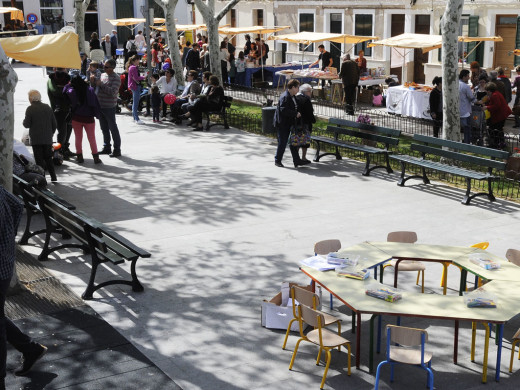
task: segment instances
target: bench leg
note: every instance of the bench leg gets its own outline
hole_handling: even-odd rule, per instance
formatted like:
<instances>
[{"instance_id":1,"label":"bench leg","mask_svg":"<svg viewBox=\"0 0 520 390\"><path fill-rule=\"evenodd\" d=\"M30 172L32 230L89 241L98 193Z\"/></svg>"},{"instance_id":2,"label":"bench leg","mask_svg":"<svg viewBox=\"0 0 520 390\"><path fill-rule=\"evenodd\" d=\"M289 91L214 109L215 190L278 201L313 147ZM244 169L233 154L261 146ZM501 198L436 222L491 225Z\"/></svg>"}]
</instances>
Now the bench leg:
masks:
<instances>
[{"instance_id":1,"label":"bench leg","mask_svg":"<svg viewBox=\"0 0 520 390\"><path fill-rule=\"evenodd\" d=\"M229 129L229 125L228 124L226 112L225 111L222 115L224 120L224 127L225 129Z\"/></svg>"},{"instance_id":2,"label":"bench leg","mask_svg":"<svg viewBox=\"0 0 520 390\"><path fill-rule=\"evenodd\" d=\"M335 148L336 152L335 155L337 160L342 160L342 157L339 151L339 149L337 145Z\"/></svg>"},{"instance_id":3,"label":"bench leg","mask_svg":"<svg viewBox=\"0 0 520 390\"><path fill-rule=\"evenodd\" d=\"M132 261L131 266L132 286L132 290L135 292L140 292L144 291L144 288L137 278L136 269L136 265L137 259L136 259Z\"/></svg>"},{"instance_id":4,"label":"bench leg","mask_svg":"<svg viewBox=\"0 0 520 390\"><path fill-rule=\"evenodd\" d=\"M367 153L365 153L366 162L364 171L362 173L363 176L369 176L370 172L370 155Z\"/></svg>"},{"instance_id":5,"label":"bench leg","mask_svg":"<svg viewBox=\"0 0 520 390\"><path fill-rule=\"evenodd\" d=\"M492 180L488 179L488 199L492 202L496 200L495 196L493 194L492 184Z\"/></svg>"},{"instance_id":6,"label":"bench leg","mask_svg":"<svg viewBox=\"0 0 520 390\"><path fill-rule=\"evenodd\" d=\"M430 184L430 182L428 178L427 177L426 170L423 166L422 169L422 179L424 184Z\"/></svg>"},{"instance_id":7,"label":"bench leg","mask_svg":"<svg viewBox=\"0 0 520 390\"><path fill-rule=\"evenodd\" d=\"M406 179L405 178L405 174L406 166L405 162L401 161L400 160L401 170L400 178L398 181L397 185L400 186L404 186L405 184Z\"/></svg>"},{"instance_id":8,"label":"bench leg","mask_svg":"<svg viewBox=\"0 0 520 390\"><path fill-rule=\"evenodd\" d=\"M92 262L92 266L91 273L88 284L86 289L82 295L82 299L86 300L90 300L93 299L93 293L95 290L94 285L97 269L99 262L95 260L93 255Z\"/></svg>"},{"instance_id":9,"label":"bench leg","mask_svg":"<svg viewBox=\"0 0 520 390\"><path fill-rule=\"evenodd\" d=\"M469 205L471 200L471 195L470 197L471 189L471 180L470 178L466 178L466 182L467 186L466 192L461 203L465 205Z\"/></svg>"},{"instance_id":10,"label":"bench leg","mask_svg":"<svg viewBox=\"0 0 520 390\"><path fill-rule=\"evenodd\" d=\"M321 144L322 143L314 141L316 142L316 151L315 156L313 160L315 162L319 162L320 156L320 148Z\"/></svg>"},{"instance_id":11,"label":"bench leg","mask_svg":"<svg viewBox=\"0 0 520 390\"><path fill-rule=\"evenodd\" d=\"M387 173L393 173L393 170L390 165L390 162L388 153L385 154L386 167Z\"/></svg>"}]
</instances>

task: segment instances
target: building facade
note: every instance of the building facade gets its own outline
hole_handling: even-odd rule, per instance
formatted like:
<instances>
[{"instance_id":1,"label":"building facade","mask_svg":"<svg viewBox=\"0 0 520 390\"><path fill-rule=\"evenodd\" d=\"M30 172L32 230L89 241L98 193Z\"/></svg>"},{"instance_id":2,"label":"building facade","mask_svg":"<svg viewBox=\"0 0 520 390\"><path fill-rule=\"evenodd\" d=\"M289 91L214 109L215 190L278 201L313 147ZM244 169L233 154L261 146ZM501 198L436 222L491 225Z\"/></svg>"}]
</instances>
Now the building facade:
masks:
<instances>
[{"instance_id":1,"label":"building facade","mask_svg":"<svg viewBox=\"0 0 520 390\"><path fill-rule=\"evenodd\" d=\"M341 33L386 38L404 33L440 34L440 22L446 6L446 0L387 0L383 2L374 0L333 0L317 2L312 0L275 0L263 1L241 0L221 24L228 23L238 27L245 27L259 24L267 26L291 26L284 33L307 31ZM484 68L504 67L508 73L520 62L520 57L512 55L512 50L520 47L520 2L510 0L465 0L459 35L478 36L502 36L504 42L483 42L476 47L475 43L459 43L459 53L462 65L464 57L468 54L466 62L477 60ZM339 65L341 53L350 53L354 55L364 49L369 68L385 67L387 73L402 75L403 56L406 60L407 79L422 83L431 83L432 78L441 73L440 50L434 50L425 54L418 50L397 51L385 47L369 48L365 43L356 45L332 44L324 42L326 47L336 58L336 65ZM299 59L316 60L318 53L317 44L304 48L297 44L278 41L269 45L277 52L269 59L274 63ZM244 45L244 37L235 37L237 47ZM217 8L221 8L228 2L217 0ZM199 13L196 21L203 21Z\"/></svg>"}]
</instances>

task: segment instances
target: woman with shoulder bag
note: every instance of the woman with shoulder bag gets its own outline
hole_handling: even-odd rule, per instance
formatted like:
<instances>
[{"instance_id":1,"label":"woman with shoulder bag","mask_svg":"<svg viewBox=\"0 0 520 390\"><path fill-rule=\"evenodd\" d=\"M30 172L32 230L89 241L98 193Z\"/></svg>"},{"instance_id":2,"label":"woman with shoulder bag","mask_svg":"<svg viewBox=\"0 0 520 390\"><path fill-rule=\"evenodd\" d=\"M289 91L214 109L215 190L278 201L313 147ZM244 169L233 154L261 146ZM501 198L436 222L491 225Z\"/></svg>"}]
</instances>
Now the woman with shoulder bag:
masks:
<instances>
[{"instance_id":1,"label":"woman with shoulder bag","mask_svg":"<svg viewBox=\"0 0 520 390\"><path fill-rule=\"evenodd\" d=\"M306 158L307 149L310 147L310 135L312 131L312 124L317 122L314 115L312 101L311 103L312 91L312 87L308 84L302 84L299 88L299 92L296 96L297 106L298 104L298 110L301 114L301 134L299 137L299 145L296 146L301 148L302 152L301 163L300 165L309 164L312 162Z\"/></svg>"}]
</instances>

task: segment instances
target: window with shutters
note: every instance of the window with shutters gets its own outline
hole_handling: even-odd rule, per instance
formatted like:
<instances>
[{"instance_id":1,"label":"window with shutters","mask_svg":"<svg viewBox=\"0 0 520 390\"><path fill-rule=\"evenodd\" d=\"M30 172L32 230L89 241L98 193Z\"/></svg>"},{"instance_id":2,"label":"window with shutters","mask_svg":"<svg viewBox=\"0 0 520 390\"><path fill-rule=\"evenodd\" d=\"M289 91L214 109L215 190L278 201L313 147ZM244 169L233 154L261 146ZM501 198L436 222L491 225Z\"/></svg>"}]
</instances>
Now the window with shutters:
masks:
<instances>
[{"instance_id":1,"label":"window with shutters","mask_svg":"<svg viewBox=\"0 0 520 390\"><path fill-rule=\"evenodd\" d=\"M355 14L355 22L354 35L365 36L372 36L373 26L373 14ZM367 47L368 42L363 42L355 45L354 50L354 54L358 55L359 51L363 50L366 57L370 57L372 52L372 48Z\"/></svg>"}]
</instances>

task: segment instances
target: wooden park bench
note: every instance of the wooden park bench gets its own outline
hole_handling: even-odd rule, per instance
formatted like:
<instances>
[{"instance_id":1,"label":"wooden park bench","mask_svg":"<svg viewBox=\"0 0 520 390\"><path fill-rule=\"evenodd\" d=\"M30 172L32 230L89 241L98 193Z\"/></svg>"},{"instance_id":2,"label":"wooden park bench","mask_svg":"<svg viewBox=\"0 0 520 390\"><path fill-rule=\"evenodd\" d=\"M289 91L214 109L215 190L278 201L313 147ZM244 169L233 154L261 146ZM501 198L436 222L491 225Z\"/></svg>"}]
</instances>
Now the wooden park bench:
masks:
<instances>
[{"instance_id":1,"label":"wooden park bench","mask_svg":"<svg viewBox=\"0 0 520 390\"><path fill-rule=\"evenodd\" d=\"M82 299L92 299L93 292L103 287L114 284L123 284L132 286L132 291L139 292L145 290L137 278L136 269L136 263L139 258L149 258L151 254L138 247L100 222L77 210L70 210L48 196L40 190L33 188L40 209L45 219L45 241L42 251L38 257L39 260L47 260L50 253L65 248L80 248L91 256L91 274L86 290L82 295ZM131 262L131 280L114 279L95 284L96 272L99 265L108 262L114 264L121 264L126 260ZM57 233L62 235L66 234L77 241L51 246L51 238Z\"/></svg>"},{"instance_id":2,"label":"wooden park bench","mask_svg":"<svg viewBox=\"0 0 520 390\"><path fill-rule=\"evenodd\" d=\"M491 201L495 200L492 187L492 182L501 178L494 174L494 170L505 170L509 152L447 140L422 135L414 134L413 140L423 143L411 143L411 150L420 153L421 157L405 155L394 155L390 158L400 162L402 170L398 185L403 187L406 181L415 178L422 179L424 184L429 184L430 182L427 176L427 170L433 170L466 178L467 189L461 203L467 206L474 197L485 195ZM488 184L488 192L471 194L472 180L486 180ZM422 175L412 175L406 176L406 164L421 166ZM462 163L486 168L485 172L469 168L458 166Z\"/></svg>"},{"instance_id":3,"label":"wooden park bench","mask_svg":"<svg viewBox=\"0 0 520 390\"><path fill-rule=\"evenodd\" d=\"M368 176L372 170L379 168L385 168L389 174L393 172L389 163L390 145L397 146L399 142L400 130L393 129L382 127L336 118L330 118L326 132L331 136L312 135L311 140L315 142L317 146L314 161L317 162L324 156L329 155L335 155L338 160L342 159L338 148L346 148L364 153L366 162L365 168L362 173L364 176ZM372 155L384 155L386 165L378 165L370 166ZM335 147L335 152L329 152L321 153L322 144L331 145ZM374 146L361 143L364 141L372 141Z\"/></svg>"},{"instance_id":4,"label":"wooden park bench","mask_svg":"<svg viewBox=\"0 0 520 390\"><path fill-rule=\"evenodd\" d=\"M18 243L25 246L30 238L36 235L44 233L46 229L31 231L32 216L42 213L37 201L33 183L29 183L18 176L13 174L13 193L19 197L23 201L26 212L26 220L24 232ZM54 193L46 189L40 189L40 192L52 199L66 208L73 211L76 207Z\"/></svg>"},{"instance_id":5,"label":"wooden park bench","mask_svg":"<svg viewBox=\"0 0 520 390\"><path fill-rule=\"evenodd\" d=\"M207 120L205 128L205 131L209 131L210 128L217 125L223 125L225 129L229 129L229 127L227 119L226 110L230 108L234 97L228 96L224 96L220 110L204 112L206 116ZM216 122L211 125L210 119L212 116L216 116L220 118L224 123Z\"/></svg>"}]
</instances>

